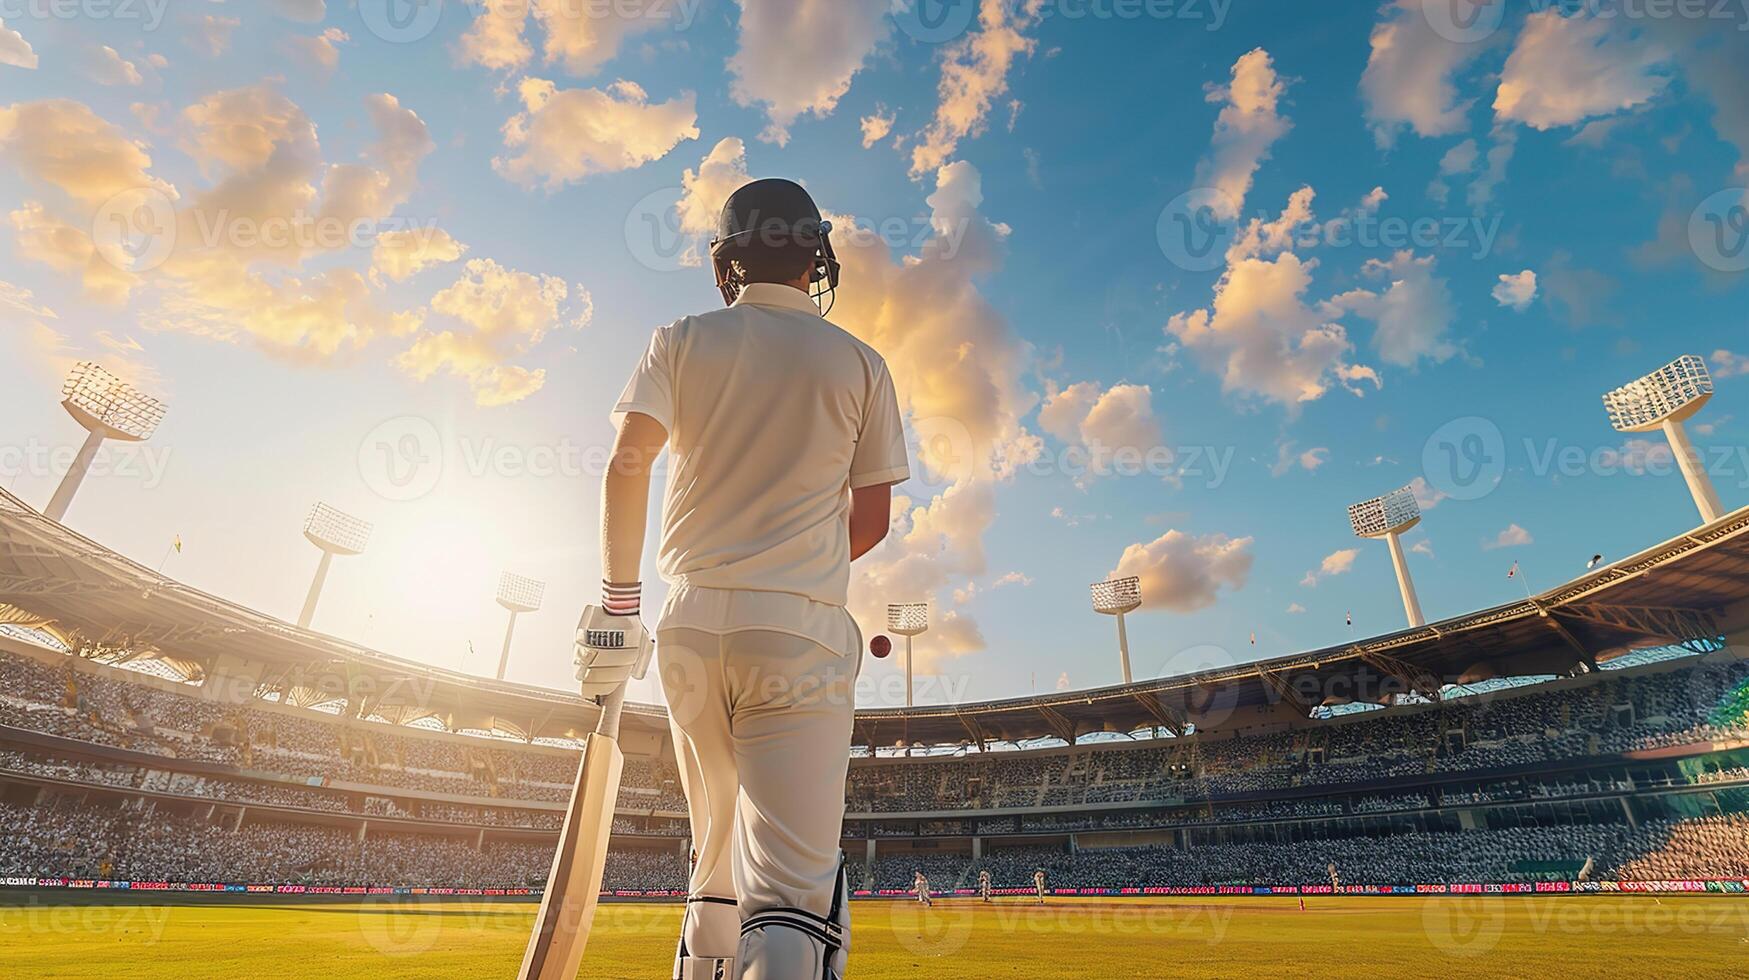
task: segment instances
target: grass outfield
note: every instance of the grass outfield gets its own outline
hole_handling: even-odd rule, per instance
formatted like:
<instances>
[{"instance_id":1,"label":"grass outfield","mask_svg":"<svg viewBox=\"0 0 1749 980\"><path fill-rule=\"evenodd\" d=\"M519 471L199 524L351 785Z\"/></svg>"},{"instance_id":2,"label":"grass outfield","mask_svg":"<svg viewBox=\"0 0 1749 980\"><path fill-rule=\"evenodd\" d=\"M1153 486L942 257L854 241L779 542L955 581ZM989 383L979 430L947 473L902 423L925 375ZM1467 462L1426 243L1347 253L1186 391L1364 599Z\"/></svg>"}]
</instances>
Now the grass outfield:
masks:
<instances>
[{"instance_id":1,"label":"grass outfield","mask_svg":"<svg viewBox=\"0 0 1749 980\"><path fill-rule=\"evenodd\" d=\"M1749 897L1534 898L1309 898L1306 913L1291 899L1058 900L1043 909L1017 901L988 907L960 899L924 911L909 903L857 903L853 980L989 980L993 978L1113 978L1439 974L1444 977L1593 976L1743 977L1749 957ZM433 904L403 905L0 907L0 973L8 980L63 978L214 980L310 978L333 980L487 980L514 976L534 911L533 905ZM680 910L674 905L603 905L583 976L605 980L656 980L667 977Z\"/></svg>"}]
</instances>

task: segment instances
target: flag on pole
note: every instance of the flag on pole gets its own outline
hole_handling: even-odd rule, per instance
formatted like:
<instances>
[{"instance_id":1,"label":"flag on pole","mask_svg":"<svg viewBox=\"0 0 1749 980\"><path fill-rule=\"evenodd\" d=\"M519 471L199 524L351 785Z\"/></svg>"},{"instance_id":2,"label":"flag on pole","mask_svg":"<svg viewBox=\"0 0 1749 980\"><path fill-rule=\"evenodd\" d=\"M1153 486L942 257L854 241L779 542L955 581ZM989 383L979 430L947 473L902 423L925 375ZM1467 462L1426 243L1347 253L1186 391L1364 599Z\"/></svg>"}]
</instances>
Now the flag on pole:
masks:
<instances>
[{"instance_id":1,"label":"flag on pole","mask_svg":"<svg viewBox=\"0 0 1749 980\"><path fill-rule=\"evenodd\" d=\"M1347 626L1352 627L1353 623L1352 612L1348 611L1346 616Z\"/></svg>"},{"instance_id":2,"label":"flag on pole","mask_svg":"<svg viewBox=\"0 0 1749 980\"><path fill-rule=\"evenodd\" d=\"M177 554L181 554L183 550L183 545L182 540L178 534L174 539L173 544L174 549Z\"/></svg>"},{"instance_id":3,"label":"flag on pole","mask_svg":"<svg viewBox=\"0 0 1749 980\"><path fill-rule=\"evenodd\" d=\"M1604 556L1600 554L1596 554L1590 561L1587 566L1587 570L1593 570L1603 562Z\"/></svg>"},{"instance_id":4,"label":"flag on pole","mask_svg":"<svg viewBox=\"0 0 1749 980\"><path fill-rule=\"evenodd\" d=\"M1519 571L1519 562L1514 562L1507 575L1508 581L1516 578Z\"/></svg>"},{"instance_id":5,"label":"flag on pole","mask_svg":"<svg viewBox=\"0 0 1749 980\"><path fill-rule=\"evenodd\" d=\"M1255 632L1250 633L1250 643L1253 647L1257 645L1257 637Z\"/></svg>"}]
</instances>

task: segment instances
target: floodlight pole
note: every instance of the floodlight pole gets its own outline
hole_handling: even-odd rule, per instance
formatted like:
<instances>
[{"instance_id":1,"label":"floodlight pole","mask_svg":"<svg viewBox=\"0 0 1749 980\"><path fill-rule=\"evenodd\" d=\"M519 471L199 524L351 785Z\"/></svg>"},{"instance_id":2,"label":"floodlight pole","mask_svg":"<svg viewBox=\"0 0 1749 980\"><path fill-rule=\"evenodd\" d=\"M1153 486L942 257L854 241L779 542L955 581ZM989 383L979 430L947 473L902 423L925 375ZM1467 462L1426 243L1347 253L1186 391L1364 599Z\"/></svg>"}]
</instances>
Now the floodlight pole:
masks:
<instances>
[{"instance_id":1,"label":"floodlight pole","mask_svg":"<svg viewBox=\"0 0 1749 980\"><path fill-rule=\"evenodd\" d=\"M914 671L913 638L928 630L928 603L889 604L889 631L904 636L905 643L906 707L914 707Z\"/></svg>"},{"instance_id":2,"label":"floodlight pole","mask_svg":"<svg viewBox=\"0 0 1749 980\"><path fill-rule=\"evenodd\" d=\"M334 553L324 548L322 548L320 561L298 619L299 628L308 629L312 622L327 577L331 568Z\"/></svg>"},{"instance_id":3,"label":"floodlight pole","mask_svg":"<svg viewBox=\"0 0 1749 980\"><path fill-rule=\"evenodd\" d=\"M43 516L62 523L105 440L140 442L151 438L166 412L164 404L147 396L94 363L82 361L70 372L62 388L64 410L88 433L71 467L58 486Z\"/></svg>"},{"instance_id":4,"label":"floodlight pole","mask_svg":"<svg viewBox=\"0 0 1749 980\"><path fill-rule=\"evenodd\" d=\"M515 628L521 613L538 611L544 600L545 583L507 572L501 576L497 598L498 604L508 611L509 618L496 678L502 681L506 674Z\"/></svg>"},{"instance_id":5,"label":"floodlight pole","mask_svg":"<svg viewBox=\"0 0 1749 980\"><path fill-rule=\"evenodd\" d=\"M1420 524L1421 514L1412 487L1404 487L1390 494L1355 505L1348 510L1354 533L1360 538L1385 540L1389 548L1409 626L1418 629L1427 623L1414 585L1401 539L1402 535Z\"/></svg>"},{"instance_id":6,"label":"floodlight pole","mask_svg":"<svg viewBox=\"0 0 1749 980\"><path fill-rule=\"evenodd\" d=\"M1405 552L1401 542L1401 532L1393 531L1384 536L1387 542L1410 626L1417 628L1425 625L1426 621L1408 566Z\"/></svg>"},{"instance_id":7,"label":"floodlight pole","mask_svg":"<svg viewBox=\"0 0 1749 980\"><path fill-rule=\"evenodd\" d=\"M99 429L91 429L71 467L60 483L44 515L56 523L62 522L75 496L80 488L107 436Z\"/></svg>"},{"instance_id":8,"label":"floodlight pole","mask_svg":"<svg viewBox=\"0 0 1749 980\"><path fill-rule=\"evenodd\" d=\"M1701 464L1701 458L1688 436L1683 422L1675 419L1665 419L1662 428L1673 450L1677 464L1684 477L1696 505L1705 523L1711 524L1724 516L1724 509L1713 482Z\"/></svg>"},{"instance_id":9,"label":"floodlight pole","mask_svg":"<svg viewBox=\"0 0 1749 980\"><path fill-rule=\"evenodd\" d=\"M318 548L322 555L297 623L300 629L310 628L335 555L352 556L362 554L367 546L372 529L371 525L343 513L324 503L317 503L305 522L304 537Z\"/></svg>"},{"instance_id":10,"label":"floodlight pole","mask_svg":"<svg viewBox=\"0 0 1749 980\"><path fill-rule=\"evenodd\" d=\"M1626 433L1664 432L1704 523L1712 523L1723 517L1725 512L1715 487L1686 431L1684 423L1698 413L1712 398L1714 391L1713 381L1703 359L1694 355L1685 355L1655 372L1604 395L1604 401L1614 429Z\"/></svg>"},{"instance_id":11,"label":"floodlight pole","mask_svg":"<svg viewBox=\"0 0 1749 980\"><path fill-rule=\"evenodd\" d=\"M1133 683L1131 660L1127 637L1126 614L1140 607L1141 599L1139 578L1129 577L1094 584L1091 588L1094 610L1098 613L1116 618L1116 625L1123 681L1126 686Z\"/></svg>"}]
</instances>

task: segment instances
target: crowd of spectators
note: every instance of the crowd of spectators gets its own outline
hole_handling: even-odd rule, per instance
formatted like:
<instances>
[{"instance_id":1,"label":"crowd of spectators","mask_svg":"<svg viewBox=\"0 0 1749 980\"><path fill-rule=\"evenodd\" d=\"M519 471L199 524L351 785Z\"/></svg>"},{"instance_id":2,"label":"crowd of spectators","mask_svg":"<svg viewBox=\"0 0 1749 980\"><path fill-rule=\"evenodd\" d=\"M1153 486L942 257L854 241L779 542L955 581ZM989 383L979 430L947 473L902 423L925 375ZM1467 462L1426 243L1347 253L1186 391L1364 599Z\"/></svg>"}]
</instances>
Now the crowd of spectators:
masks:
<instances>
[{"instance_id":1,"label":"crowd of spectators","mask_svg":"<svg viewBox=\"0 0 1749 980\"><path fill-rule=\"evenodd\" d=\"M1060 812L1025 817L1004 831L1004 817L932 821L924 828L865 823L873 836L954 835L973 825L983 834L1329 817L1446 806L1548 798L1621 788L1619 782L1502 780L1432 795L1379 792L1374 785L1399 777L1451 775L1712 740L1749 738L1749 719L1731 706L1749 704L1749 663L1697 665L1515 690L1261 734L1199 734L1131 746L1102 744L1043 751L972 753L953 759L870 759L853 762L846 792L853 815L1050 808ZM104 669L96 672L0 652L0 723L104 745L233 766L237 777L177 774L140 766L68 762L0 752L0 769L228 801L499 827L553 829L558 811L502 804L567 801L579 759L573 751L340 719L316 711L219 703ZM671 762L635 756L627 760L618 806L654 822L685 812L685 796ZM1292 789L1297 799L1268 799L1267 794ZM1740 766L1707 778L1739 778ZM250 775L309 780L309 786ZM1328 788L1325 798L1305 793Z\"/></svg>"},{"instance_id":2,"label":"crowd of spectators","mask_svg":"<svg viewBox=\"0 0 1749 980\"><path fill-rule=\"evenodd\" d=\"M988 851L980 861L963 854L921 852L876 860L872 885L880 890L908 889L915 871L922 869L935 889L972 888L980 870L989 870L996 888L1030 888L1034 871L1043 869L1052 888L1192 887L1214 885L1289 886L1332 883L1353 884L1471 883L1577 879L1661 881L1699 879L1749 880L1749 815L1738 814L1677 821L1653 821L1635 828L1625 823L1491 829L1457 833L1416 833L1288 843L1252 843L1197 846L1182 850L1166 846L1069 851L1062 848L1021 847ZM855 874L866 877L868 869L858 864Z\"/></svg>"}]
</instances>

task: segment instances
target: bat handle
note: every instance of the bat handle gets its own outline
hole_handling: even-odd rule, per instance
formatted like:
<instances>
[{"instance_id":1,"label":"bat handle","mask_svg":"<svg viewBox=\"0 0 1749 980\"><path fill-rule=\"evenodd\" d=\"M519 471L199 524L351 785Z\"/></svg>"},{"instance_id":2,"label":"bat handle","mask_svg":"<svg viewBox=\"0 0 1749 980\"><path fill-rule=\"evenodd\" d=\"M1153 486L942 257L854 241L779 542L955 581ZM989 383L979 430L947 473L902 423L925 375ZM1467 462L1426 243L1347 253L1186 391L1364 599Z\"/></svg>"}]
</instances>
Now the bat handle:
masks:
<instances>
[{"instance_id":1,"label":"bat handle","mask_svg":"<svg viewBox=\"0 0 1749 980\"><path fill-rule=\"evenodd\" d=\"M626 694L626 685L622 685L609 694L604 696L601 702L602 713L595 733L617 741Z\"/></svg>"}]
</instances>

